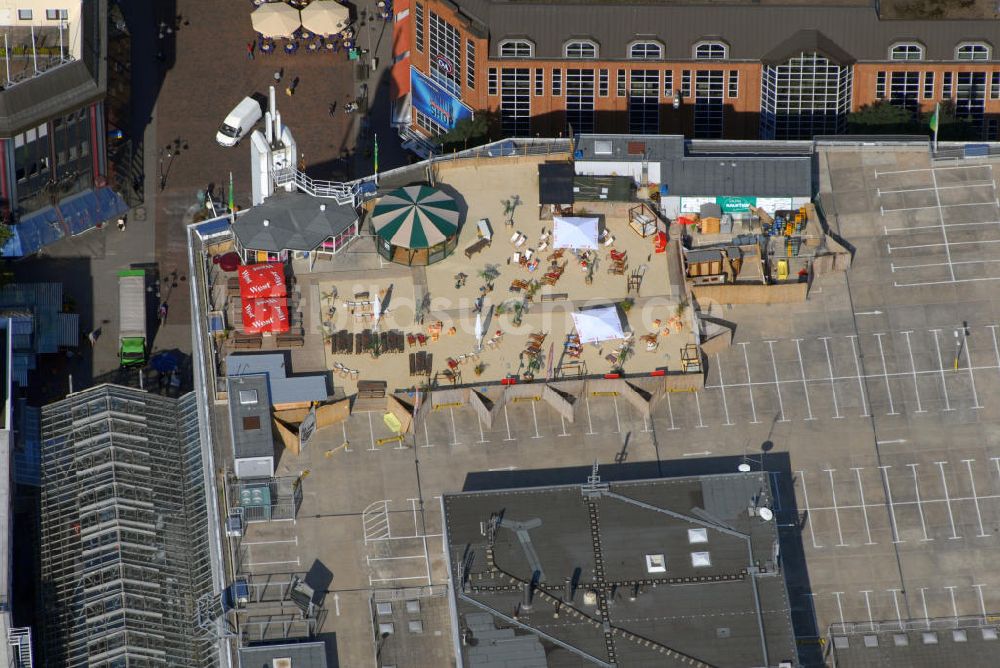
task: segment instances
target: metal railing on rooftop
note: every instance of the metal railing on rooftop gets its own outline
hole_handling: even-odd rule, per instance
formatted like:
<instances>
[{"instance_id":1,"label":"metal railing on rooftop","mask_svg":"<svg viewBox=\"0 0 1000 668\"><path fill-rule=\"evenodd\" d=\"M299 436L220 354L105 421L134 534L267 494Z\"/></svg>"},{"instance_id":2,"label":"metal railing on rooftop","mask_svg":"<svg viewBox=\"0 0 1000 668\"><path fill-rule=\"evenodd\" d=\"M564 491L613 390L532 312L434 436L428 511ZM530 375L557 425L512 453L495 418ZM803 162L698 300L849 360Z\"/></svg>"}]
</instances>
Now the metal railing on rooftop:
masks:
<instances>
[{"instance_id":1,"label":"metal railing on rooftop","mask_svg":"<svg viewBox=\"0 0 1000 668\"><path fill-rule=\"evenodd\" d=\"M313 179L306 174L296 169L289 167L271 171L271 176L276 186L282 186L292 183L300 190L314 197L332 198L339 204L351 204L355 202L357 191L357 186L347 183Z\"/></svg>"},{"instance_id":2,"label":"metal railing on rooftop","mask_svg":"<svg viewBox=\"0 0 1000 668\"><path fill-rule=\"evenodd\" d=\"M865 633L948 630L973 628L996 627L1000 622L1000 617L992 616L965 616L940 618L895 620L866 622L854 622L834 623L829 626L830 635L845 635Z\"/></svg>"}]
</instances>

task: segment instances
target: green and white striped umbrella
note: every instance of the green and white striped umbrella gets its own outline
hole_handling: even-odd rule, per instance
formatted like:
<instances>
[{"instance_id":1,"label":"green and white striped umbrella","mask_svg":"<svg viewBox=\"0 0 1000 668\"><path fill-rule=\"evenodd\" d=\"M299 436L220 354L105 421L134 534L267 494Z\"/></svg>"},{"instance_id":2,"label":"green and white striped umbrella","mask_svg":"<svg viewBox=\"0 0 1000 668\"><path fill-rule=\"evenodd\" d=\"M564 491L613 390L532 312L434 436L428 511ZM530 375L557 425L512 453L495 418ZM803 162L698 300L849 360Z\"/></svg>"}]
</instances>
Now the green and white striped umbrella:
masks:
<instances>
[{"instance_id":1,"label":"green and white striped umbrella","mask_svg":"<svg viewBox=\"0 0 1000 668\"><path fill-rule=\"evenodd\" d=\"M374 209L372 216L373 227L377 235L394 245L412 249L429 248L456 234L458 229L459 215L457 204L453 198L437 189L421 185L400 188L382 197Z\"/></svg>"}]
</instances>

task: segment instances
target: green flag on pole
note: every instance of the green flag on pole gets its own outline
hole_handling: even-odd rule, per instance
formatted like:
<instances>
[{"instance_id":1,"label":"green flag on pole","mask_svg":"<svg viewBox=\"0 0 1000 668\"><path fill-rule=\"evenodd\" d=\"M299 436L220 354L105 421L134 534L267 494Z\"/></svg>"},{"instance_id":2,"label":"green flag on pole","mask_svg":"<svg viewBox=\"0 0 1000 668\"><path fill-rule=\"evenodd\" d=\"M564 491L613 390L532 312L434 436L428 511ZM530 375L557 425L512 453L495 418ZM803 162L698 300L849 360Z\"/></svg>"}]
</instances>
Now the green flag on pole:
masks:
<instances>
[{"instance_id":1,"label":"green flag on pole","mask_svg":"<svg viewBox=\"0 0 1000 668\"><path fill-rule=\"evenodd\" d=\"M235 213L235 203L234 199L233 178L232 173L230 171L229 180L228 207L231 213Z\"/></svg>"},{"instance_id":2,"label":"green flag on pole","mask_svg":"<svg viewBox=\"0 0 1000 668\"><path fill-rule=\"evenodd\" d=\"M939 116L940 108L940 103L936 103L935 110L931 117L929 125L933 133L933 150L936 151L938 143Z\"/></svg>"},{"instance_id":3,"label":"green flag on pole","mask_svg":"<svg viewBox=\"0 0 1000 668\"><path fill-rule=\"evenodd\" d=\"M373 160L374 173L377 177L378 171L378 147L377 134L374 135Z\"/></svg>"}]
</instances>

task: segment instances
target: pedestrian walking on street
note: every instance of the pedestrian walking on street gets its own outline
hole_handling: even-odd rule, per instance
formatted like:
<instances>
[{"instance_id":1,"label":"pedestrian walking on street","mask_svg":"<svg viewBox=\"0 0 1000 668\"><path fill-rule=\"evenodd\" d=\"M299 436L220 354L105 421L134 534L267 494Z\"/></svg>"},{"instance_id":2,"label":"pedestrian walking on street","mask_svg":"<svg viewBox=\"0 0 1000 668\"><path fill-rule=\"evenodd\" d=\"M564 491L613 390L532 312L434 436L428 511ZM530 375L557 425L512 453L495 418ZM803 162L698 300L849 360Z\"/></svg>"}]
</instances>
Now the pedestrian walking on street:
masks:
<instances>
[{"instance_id":1,"label":"pedestrian walking on street","mask_svg":"<svg viewBox=\"0 0 1000 668\"><path fill-rule=\"evenodd\" d=\"M168 312L168 305L165 301L160 305L158 314L161 324L165 324L167 318Z\"/></svg>"},{"instance_id":2,"label":"pedestrian walking on street","mask_svg":"<svg viewBox=\"0 0 1000 668\"><path fill-rule=\"evenodd\" d=\"M119 230L123 232L125 231L126 227L126 221L124 217L122 217L117 220L117 225Z\"/></svg>"},{"instance_id":3,"label":"pedestrian walking on street","mask_svg":"<svg viewBox=\"0 0 1000 668\"><path fill-rule=\"evenodd\" d=\"M254 60L254 53L255 45L252 41L247 43L247 54L249 60Z\"/></svg>"},{"instance_id":4,"label":"pedestrian walking on street","mask_svg":"<svg viewBox=\"0 0 1000 668\"><path fill-rule=\"evenodd\" d=\"M278 69L280 70L275 71L273 77L276 84L280 83L281 79L283 75L283 69Z\"/></svg>"}]
</instances>

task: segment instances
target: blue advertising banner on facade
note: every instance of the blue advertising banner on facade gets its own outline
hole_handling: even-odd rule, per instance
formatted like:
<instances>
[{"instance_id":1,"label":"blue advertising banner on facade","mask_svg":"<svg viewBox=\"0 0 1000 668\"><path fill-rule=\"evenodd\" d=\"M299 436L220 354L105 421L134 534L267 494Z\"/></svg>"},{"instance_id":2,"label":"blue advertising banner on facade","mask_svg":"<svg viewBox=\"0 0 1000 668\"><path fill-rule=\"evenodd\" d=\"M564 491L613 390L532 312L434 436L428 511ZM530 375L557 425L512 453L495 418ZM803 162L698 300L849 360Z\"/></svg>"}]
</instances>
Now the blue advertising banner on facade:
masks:
<instances>
[{"instance_id":1,"label":"blue advertising banner on facade","mask_svg":"<svg viewBox=\"0 0 1000 668\"><path fill-rule=\"evenodd\" d=\"M448 130L453 129L458 121L473 117L472 109L461 102L457 97L443 89L440 85L431 80L415 68L411 67L411 93L412 107Z\"/></svg>"}]
</instances>

